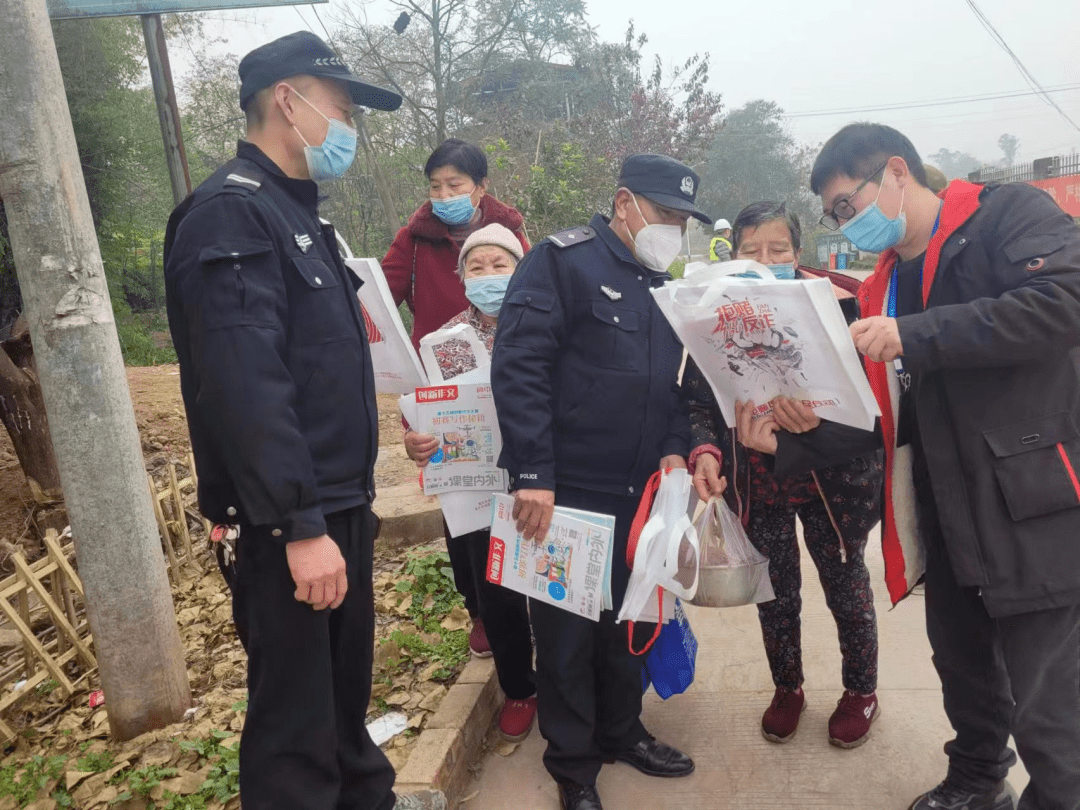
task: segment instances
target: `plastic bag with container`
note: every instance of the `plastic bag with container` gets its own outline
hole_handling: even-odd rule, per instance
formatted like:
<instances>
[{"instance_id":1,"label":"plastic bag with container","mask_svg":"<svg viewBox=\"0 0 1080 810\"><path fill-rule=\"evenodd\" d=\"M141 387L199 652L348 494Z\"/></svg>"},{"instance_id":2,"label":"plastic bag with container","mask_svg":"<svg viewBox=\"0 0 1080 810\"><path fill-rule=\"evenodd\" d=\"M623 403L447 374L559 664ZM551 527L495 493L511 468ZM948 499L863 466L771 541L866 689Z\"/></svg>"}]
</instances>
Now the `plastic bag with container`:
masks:
<instances>
[{"instance_id":1,"label":"plastic bag with container","mask_svg":"<svg viewBox=\"0 0 1080 810\"><path fill-rule=\"evenodd\" d=\"M720 497L712 497L694 523L699 545L700 562L696 592L690 602L694 605L704 607L731 607L771 601L775 598L768 571L768 559L752 546L739 520Z\"/></svg>"}]
</instances>

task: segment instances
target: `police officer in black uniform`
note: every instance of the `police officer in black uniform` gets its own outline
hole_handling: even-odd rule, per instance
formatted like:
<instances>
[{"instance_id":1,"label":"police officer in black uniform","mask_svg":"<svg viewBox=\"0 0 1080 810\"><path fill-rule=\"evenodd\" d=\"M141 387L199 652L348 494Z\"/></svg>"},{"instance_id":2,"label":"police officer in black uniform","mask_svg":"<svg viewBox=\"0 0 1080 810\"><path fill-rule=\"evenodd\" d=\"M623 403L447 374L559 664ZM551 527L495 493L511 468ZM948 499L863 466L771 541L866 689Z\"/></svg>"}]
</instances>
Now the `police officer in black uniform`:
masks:
<instances>
[{"instance_id":1,"label":"police officer in black uniform","mask_svg":"<svg viewBox=\"0 0 1080 810\"><path fill-rule=\"evenodd\" d=\"M588 225L549 236L528 253L509 284L493 350L492 383L504 444L500 465L509 471L515 491L515 518L526 539L545 537L556 504L615 516L615 538L612 591L618 609L630 578L625 555L630 525L646 480L659 467L684 467L689 447L689 421L676 385L683 350L649 291L672 278L666 271L680 251L688 217L711 221L694 206L699 176L671 157L647 154L628 157L622 166L611 219L597 214ZM544 764L558 783L562 806L568 810L597 810L601 807L595 784L602 762L619 760L655 776L685 776L694 770L690 757L650 737L640 720L642 701L642 659L630 653L626 627L616 622L617 611L604 611L597 623L535 600L530 605L537 655L537 693L540 730L548 743ZM651 636L652 626L638 629Z\"/></svg>"},{"instance_id":2,"label":"police officer in black uniform","mask_svg":"<svg viewBox=\"0 0 1080 810\"><path fill-rule=\"evenodd\" d=\"M446 808L441 794L394 798L392 766L364 729L370 692L373 645L372 552L378 522L372 511L378 421L371 356L357 296L358 280L341 262L332 226L319 223L319 182L341 176L355 156L354 104L392 111L402 103L399 95L359 81L318 36L296 32L252 51L240 62L240 103L248 119L248 138L238 144L237 157L220 168L172 213L165 240L165 265L168 311L199 480L199 503L204 516L239 533L229 574L237 629L248 654L249 703L240 749L241 799L246 810L390 810L394 808Z\"/></svg>"}]
</instances>

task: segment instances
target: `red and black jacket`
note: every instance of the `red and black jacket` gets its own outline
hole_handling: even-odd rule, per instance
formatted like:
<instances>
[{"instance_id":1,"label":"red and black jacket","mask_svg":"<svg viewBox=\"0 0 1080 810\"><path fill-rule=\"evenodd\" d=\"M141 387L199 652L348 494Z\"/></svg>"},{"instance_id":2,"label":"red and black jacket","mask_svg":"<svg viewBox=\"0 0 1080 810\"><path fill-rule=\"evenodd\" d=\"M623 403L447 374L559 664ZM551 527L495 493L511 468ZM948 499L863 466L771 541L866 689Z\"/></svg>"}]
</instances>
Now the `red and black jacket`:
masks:
<instances>
[{"instance_id":1,"label":"red and black jacket","mask_svg":"<svg viewBox=\"0 0 1080 810\"><path fill-rule=\"evenodd\" d=\"M943 191L940 224L925 254L922 292L925 312L898 318L905 371L912 373L915 412L946 548L959 585L979 588L989 613L1001 616L1080 602L1080 327L1080 230L1045 192L1025 184L980 186L956 180ZM894 603L908 593L923 571L923 548L916 520L911 447L896 448L895 427L899 389L893 365L866 361L867 373L881 408L887 462L883 543L887 584ZM857 296L864 317L884 314L896 252L887 250Z\"/></svg>"}]
</instances>

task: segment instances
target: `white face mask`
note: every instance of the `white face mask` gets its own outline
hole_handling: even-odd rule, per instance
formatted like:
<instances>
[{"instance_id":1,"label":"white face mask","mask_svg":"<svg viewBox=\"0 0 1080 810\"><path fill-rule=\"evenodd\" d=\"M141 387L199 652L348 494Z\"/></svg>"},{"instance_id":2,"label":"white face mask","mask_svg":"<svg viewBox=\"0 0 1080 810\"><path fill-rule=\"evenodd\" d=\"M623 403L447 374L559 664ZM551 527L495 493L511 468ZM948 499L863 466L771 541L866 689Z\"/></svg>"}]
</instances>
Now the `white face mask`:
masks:
<instances>
[{"instance_id":1,"label":"white face mask","mask_svg":"<svg viewBox=\"0 0 1080 810\"><path fill-rule=\"evenodd\" d=\"M645 226L631 237L634 242L637 259L647 268L659 272L665 272L682 250L683 234L680 226L663 224L651 224L646 221ZM636 195L633 195L635 207L644 222L644 217L637 202Z\"/></svg>"}]
</instances>

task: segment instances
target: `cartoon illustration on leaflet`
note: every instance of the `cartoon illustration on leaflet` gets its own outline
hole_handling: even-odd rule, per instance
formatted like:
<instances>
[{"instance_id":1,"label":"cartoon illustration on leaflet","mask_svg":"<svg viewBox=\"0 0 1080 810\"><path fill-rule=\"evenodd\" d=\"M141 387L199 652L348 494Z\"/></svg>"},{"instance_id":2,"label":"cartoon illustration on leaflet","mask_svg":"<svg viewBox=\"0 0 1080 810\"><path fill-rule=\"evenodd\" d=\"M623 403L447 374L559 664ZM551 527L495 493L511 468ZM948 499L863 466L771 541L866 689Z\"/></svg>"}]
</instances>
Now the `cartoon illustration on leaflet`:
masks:
<instances>
[{"instance_id":1,"label":"cartoon illustration on leaflet","mask_svg":"<svg viewBox=\"0 0 1080 810\"><path fill-rule=\"evenodd\" d=\"M473 437L474 427L466 425L456 431L452 431L442 434L441 451L438 462L475 462L480 460L480 446L478 441Z\"/></svg>"},{"instance_id":2,"label":"cartoon illustration on leaflet","mask_svg":"<svg viewBox=\"0 0 1080 810\"><path fill-rule=\"evenodd\" d=\"M550 540L544 545L539 548L539 552L535 560L535 571L538 576L544 577L547 581L558 583L566 588L567 583L567 572L569 571L572 553L572 547L554 540Z\"/></svg>"}]
</instances>

